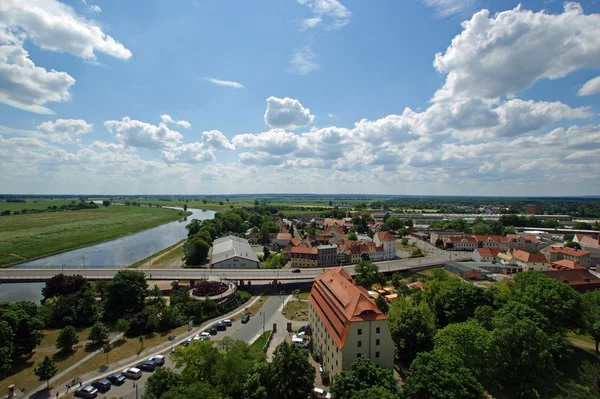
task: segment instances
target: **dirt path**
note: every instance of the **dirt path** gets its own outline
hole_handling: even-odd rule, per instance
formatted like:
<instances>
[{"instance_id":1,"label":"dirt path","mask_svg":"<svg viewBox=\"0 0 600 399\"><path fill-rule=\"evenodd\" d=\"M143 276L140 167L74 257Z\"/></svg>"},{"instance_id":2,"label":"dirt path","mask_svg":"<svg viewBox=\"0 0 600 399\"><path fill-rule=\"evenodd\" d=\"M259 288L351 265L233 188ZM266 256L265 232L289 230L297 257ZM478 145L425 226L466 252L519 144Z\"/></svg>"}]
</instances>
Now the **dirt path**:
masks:
<instances>
[{"instance_id":1,"label":"dirt path","mask_svg":"<svg viewBox=\"0 0 600 399\"><path fill-rule=\"evenodd\" d=\"M180 268L183 266L183 262L179 259L175 259L167 264L161 264L160 261L163 257L168 256L173 251L179 248L184 245L184 241L166 252L161 254L154 258L152 258L148 261L138 266L138 269L150 269L158 267L167 269L172 268Z\"/></svg>"},{"instance_id":2,"label":"dirt path","mask_svg":"<svg viewBox=\"0 0 600 399\"><path fill-rule=\"evenodd\" d=\"M586 349L591 349L595 351L596 347L595 348L595 344L579 340L572 338L564 338L565 340L575 346L577 346Z\"/></svg>"}]
</instances>

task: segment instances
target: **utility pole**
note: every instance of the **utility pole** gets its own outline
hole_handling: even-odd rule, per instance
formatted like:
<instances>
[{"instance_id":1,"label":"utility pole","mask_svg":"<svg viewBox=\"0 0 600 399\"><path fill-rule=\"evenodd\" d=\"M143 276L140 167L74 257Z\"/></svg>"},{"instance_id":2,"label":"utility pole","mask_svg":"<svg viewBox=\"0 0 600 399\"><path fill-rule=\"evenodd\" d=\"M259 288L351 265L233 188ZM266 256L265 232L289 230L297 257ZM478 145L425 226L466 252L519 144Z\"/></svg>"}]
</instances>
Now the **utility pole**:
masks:
<instances>
[{"instance_id":1,"label":"utility pole","mask_svg":"<svg viewBox=\"0 0 600 399\"><path fill-rule=\"evenodd\" d=\"M83 255L82 259L83 261L83 267L85 270L86 256L86 255Z\"/></svg>"},{"instance_id":2,"label":"utility pole","mask_svg":"<svg viewBox=\"0 0 600 399\"><path fill-rule=\"evenodd\" d=\"M133 387L135 387L136 393L136 399L139 399L138 392L138 387L139 383L138 385L135 381L133 384Z\"/></svg>"},{"instance_id":3,"label":"utility pole","mask_svg":"<svg viewBox=\"0 0 600 399\"><path fill-rule=\"evenodd\" d=\"M259 312L262 314L263 320L263 335L265 332L265 312L263 311Z\"/></svg>"}]
</instances>

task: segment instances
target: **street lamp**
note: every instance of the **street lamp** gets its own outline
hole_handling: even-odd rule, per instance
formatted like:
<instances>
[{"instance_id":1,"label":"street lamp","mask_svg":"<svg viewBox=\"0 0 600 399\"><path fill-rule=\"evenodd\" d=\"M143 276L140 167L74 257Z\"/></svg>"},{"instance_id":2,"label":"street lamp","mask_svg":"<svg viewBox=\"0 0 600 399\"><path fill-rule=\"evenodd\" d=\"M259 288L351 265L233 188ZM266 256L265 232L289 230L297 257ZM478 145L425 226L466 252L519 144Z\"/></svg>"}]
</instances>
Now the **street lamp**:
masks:
<instances>
[{"instance_id":1,"label":"street lamp","mask_svg":"<svg viewBox=\"0 0 600 399\"><path fill-rule=\"evenodd\" d=\"M263 321L263 335L265 332L265 313L266 312L262 311L259 313L262 315Z\"/></svg>"},{"instance_id":2,"label":"street lamp","mask_svg":"<svg viewBox=\"0 0 600 399\"><path fill-rule=\"evenodd\" d=\"M138 391L138 387L139 383L138 385L135 381L133 384L134 389L135 387L136 393L136 399L139 399Z\"/></svg>"},{"instance_id":3,"label":"street lamp","mask_svg":"<svg viewBox=\"0 0 600 399\"><path fill-rule=\"evenodd\" d=\"M85 270L86 255L84 255L82 257L83 263L83 267Z\"/></svg>"}]
</instances>

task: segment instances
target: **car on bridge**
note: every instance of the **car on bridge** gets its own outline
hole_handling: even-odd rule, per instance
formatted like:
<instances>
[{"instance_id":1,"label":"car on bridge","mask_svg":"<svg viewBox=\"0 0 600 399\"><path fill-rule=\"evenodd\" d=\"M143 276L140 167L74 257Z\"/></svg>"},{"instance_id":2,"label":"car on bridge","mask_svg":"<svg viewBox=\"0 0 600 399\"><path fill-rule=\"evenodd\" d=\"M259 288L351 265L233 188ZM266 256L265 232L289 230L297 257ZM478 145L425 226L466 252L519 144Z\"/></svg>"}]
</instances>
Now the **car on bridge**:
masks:
<instances>
[{"instance_id":1,"label":"car on bridge","mask_svg":"<svg viewBox=\"0 0 600 399\"><path fill-rule=\"evenodd\" d=\"M301 269L297 268L295 269L294 270L293 268L292 273L301 273Z\"/></svg>"}]
</instances>

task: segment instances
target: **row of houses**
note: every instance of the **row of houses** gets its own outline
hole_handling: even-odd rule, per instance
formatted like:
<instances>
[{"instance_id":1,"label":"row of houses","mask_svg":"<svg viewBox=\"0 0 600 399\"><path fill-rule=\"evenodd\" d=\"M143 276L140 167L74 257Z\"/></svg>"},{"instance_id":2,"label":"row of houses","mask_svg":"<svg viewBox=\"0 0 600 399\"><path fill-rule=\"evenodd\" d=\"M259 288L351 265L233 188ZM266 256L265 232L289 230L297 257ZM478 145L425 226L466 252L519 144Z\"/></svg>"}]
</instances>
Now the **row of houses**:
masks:
<instances>
[{"instance_id":1,"label":"row of houses","mask_svg":"<svg viewBox=\"0 0 600 399\"><path fill-rule=\"evenodd\" d=\"M450 251L473 251L478 248L499 248L505 251L514 248L519 248L531 252L538 252L540 248L540 244L536 236L532 235L508 234L507 236L487 235L455 235L447 234L444 243L446 249ZM431 241L434 236L441 237L432 232ZM434 245L438 238L433 241Z\"/></svg>"}]
</instances>

